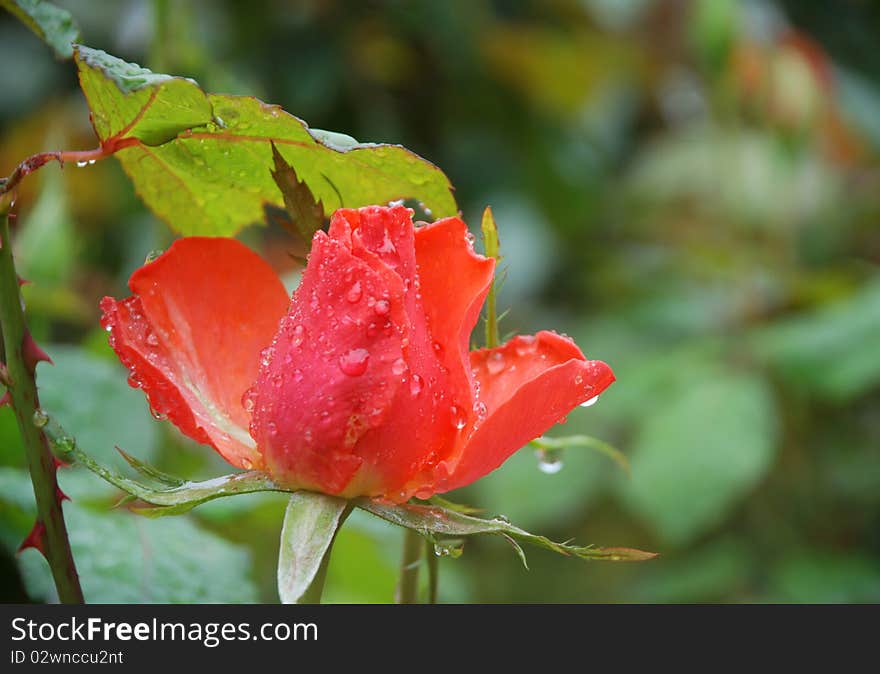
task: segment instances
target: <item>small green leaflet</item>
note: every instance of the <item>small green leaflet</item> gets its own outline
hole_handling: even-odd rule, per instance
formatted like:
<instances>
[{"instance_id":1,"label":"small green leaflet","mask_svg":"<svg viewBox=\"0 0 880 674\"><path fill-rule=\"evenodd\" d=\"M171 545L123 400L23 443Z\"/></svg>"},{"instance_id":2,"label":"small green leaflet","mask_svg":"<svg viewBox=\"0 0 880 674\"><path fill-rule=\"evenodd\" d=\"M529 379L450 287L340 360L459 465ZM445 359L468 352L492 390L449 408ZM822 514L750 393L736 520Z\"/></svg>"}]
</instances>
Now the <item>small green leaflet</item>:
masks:
<instances>
[{"instance_id":1,"label":"small green leaflet","mask_svg":"<svg viewBox=\"0 0 880 674\"><path fill-rule=\"evenodd\" d=\"M325 218L323 205L320 201L316 201L314 196L306 184L299 179L294 168L289 165L278 151L274 143L271 144L274 168L271 172L272 177L282 194L289 221L284 224L289 227L293 226L293 234L298 234L305 244L309 245L314 234L323 226Z\"/></svg>"},{"instance_id":2,"label":"small green leaflet","mask_svg":"<svg viewBox=\"0 0 880 674\"><path fill-rule=\"evenodd\" d=\"M185 235L233 235L247 225L263 222L263 203L282 205L283 197L270 172L273 165L272 145L328 213L340 207L357 207L406 198L418 199L438 217L453 215L458 211L449 180L438 167L399 145L359 143L349 136L310 128L300 119L251 97L207 94L191 79L158 74L95 49L76 45L74 53L83 92L90 107L94 127L105 153L116 155L144 202L176 231Z\"/></svg>"}]
</instances>

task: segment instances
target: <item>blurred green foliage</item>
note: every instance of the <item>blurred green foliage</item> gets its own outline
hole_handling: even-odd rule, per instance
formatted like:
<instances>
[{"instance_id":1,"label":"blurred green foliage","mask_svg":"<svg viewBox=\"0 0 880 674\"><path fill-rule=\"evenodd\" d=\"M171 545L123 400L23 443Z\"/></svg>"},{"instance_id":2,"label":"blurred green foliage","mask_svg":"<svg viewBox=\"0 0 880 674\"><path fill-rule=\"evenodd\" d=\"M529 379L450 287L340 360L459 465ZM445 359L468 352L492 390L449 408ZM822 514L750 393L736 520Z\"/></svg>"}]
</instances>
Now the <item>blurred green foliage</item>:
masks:
<instances>
[{"instance_id":1,"label":"blurred green foliage","mask_svg":"<svg viewBox=\"0 0 880 674\"><path fill-rule=\"evenodd\" d=\"M619 379L594 407L575 410L553 434L585 433L611 441L631 458L632 477L590 450L567 450L561 473L543 474L532 449L522 449L504 468L451 498L510 516L518 524L563 539L657 550L663 557L647 564L587 564L530 550L528 573L501 540L473 540L461 558L440 560L441 598L449 601L880 602L880 258L880 8L876 4L781 0L586 0L445 2L165 2L70 0L59 3L79 21L85 43L159 70L194 77L208 90L259 96L322 128L404 145L442 166L456 187L456 198L476 233L483 206L493 205L508 275L499 295L502 333L552 328L572 334L588 355L611 363ZM38 371L45 403L89 450L110 461L115 443L173 473L202 478L224 472L223 461L150 417L140 393L130 390L97 325L97 302L103 294L123 295L126 278L150 250L166 247L172 235L146 212L114 161L82 169L49 167L27 180L19 195L18 249L33 330L57 362ZM214 502L180 518L145 521L122 509L107 512L119 495L75 470L61 472L62 484L76 499L66 507L87 598L104 601L274 601L274 571L284 499L270 494ZM20 159L44 148L84 149L95 144L70 64L61 64L21 25L0 14L0 60L20 65L0 71L0 174L6 175ZM339 537L325 592L331 602L391 601L401 533L364 514L351 517ZM29 494L12 416L0 409L0 536L10 569L14 550L30 525ZM31 550L5 576L3 598L47 599L45 567ZM290 242L281 230L249 228L242 236L288 274Z\"/></svg>"}]
</instances>

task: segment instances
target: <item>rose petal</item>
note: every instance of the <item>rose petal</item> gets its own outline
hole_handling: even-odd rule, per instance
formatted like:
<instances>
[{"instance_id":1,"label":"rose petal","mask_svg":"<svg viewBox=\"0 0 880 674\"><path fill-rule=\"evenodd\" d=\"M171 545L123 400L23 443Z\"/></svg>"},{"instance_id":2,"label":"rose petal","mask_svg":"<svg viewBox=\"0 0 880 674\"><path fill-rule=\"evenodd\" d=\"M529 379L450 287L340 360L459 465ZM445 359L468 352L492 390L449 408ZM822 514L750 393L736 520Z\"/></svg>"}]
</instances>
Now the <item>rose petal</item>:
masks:
<instances>
[{"instance_id":1,"label":"rose petal","mask_svg":"<svg viewBox=\"0 0 880 674\"><path fill-rule=\"evenodd\" d=\"M193 237L176 240L165 254L135 271L128 283L135 296L120 301L107 297L102 302L102 323L110 332L110 344L131 372L131 382L145 391L155 415L166 415L183 433L197 441L212 445L229 463L242 468L258 467L262 461L247 430L251 415L242 407L242 395L258 376L260 351L270 343L288 303L287 293L274 271L257 255L234 239Z\"/></svg>"},{"instance_id":2,"label":"rose petal","mask_svg":"<svg viewBox=\"0 0 880 674\"><path fill-rule=\"evenodd\" d=\"M551 332L543 331L532 337L519 335L501 347L471 352L471 361L481 391L480 400L486 407L484 420L479 423L465 444L459 463L454 467L447 483L436 487L441 492L465 486L500 466L509 456L528 442L544 433L576 406L602 393L614 380L613 371L602 361L587 361L580 350L571 340Z\"/></svg>"},{"instance_id":3,"label":"rose petal","mask_svg":"<svg viewBox=\"0 0 880 674\"><path fill-rule=\"evenodd\" d=\"M333 238L320 231L313 240L308 265L260 371L254 391L256 404L251 431L263 451L270 474L285 486L311 489L328 493L349 495L348 485L358 473L357 489L381 490L382 478L370 472L372 466L356 454L355 447L367 431L384 423L401 382L400 371L404 368L403 343L411 330L403 301L403 282L397 274L377 258L363 259L352 255L352 237L348 225L339 220L332 229Z\"/></svg>"}]
</instances>

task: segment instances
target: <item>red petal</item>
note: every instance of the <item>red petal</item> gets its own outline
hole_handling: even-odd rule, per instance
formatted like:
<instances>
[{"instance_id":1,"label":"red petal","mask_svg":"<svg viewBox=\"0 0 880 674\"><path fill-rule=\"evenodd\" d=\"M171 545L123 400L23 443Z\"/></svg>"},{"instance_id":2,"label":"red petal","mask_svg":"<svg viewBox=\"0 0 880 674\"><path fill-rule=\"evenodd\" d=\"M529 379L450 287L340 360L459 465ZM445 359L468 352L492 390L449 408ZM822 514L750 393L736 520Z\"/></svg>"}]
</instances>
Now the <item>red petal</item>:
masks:
<instances>
[{"instance_id":1,"label":"red petal","mask_svg":"<svg viewBox=\"0 0 880 674\"><path fill-rule=\"evenodd\" d=\"M131 384L144 389L155 415L166 415L185 434L200 442L212 445L228 462L243 469L261 465L261 459L247 430L251 415L242 406L242 395L257 377L261 350L269 345L288 304L287 292L271 268L246 246L232 239L192 237L178 240L161 257L137 270L128 282L135 296L119 301L104 297L102 323L110 332L110 342L122 362L131 370Z\"/></svg>"},{"instance_id":2,"label":"red petal","mask_svg":"<svg viewBox=\"0 0 880 674\"><path fill-rule=\"evenodd\" d=\"M317 235L303 280L257 386L257 405L252 432L265 451L270 471L282 483L338 494L382 496L395 501L405 500L432 476L432 469L455 450L473 409L473 392L466 355L467 339L492 276L494 262L474 255L466 238L465 225L455 218L423 229L433 231L417 246L422 230L414 233L411 210L400 207L368 207L357 210L341 209L334 214L328 236ZM435 272L434 255L444 256L462 276L448 289ZM363 373L348 377L340 370L340 360L355 352L370 355ZM427 286L420 279L421 254L427 258L429 278ZM450 322L444 312L457 310L463 314ZM454 326L454 341L446 342L449 326ZM435 317L442 336L432 335ZM474 288L474 276L479 277L480 287ZM460 282L470 286L460 293ZM484 273L475 275L471 264ZM288 374L296 370L295 382Z\"/></svg>"},{"instance_id":3,"label":"red petal","mask_svg":"<svg viewBox=\"0 0 880 674\"><path fill-rule=\"evenodd\" d=\"M364 461L353 452L355 446L368 429L378 426L388 418L390 405L400 385L399 369L403 366L403 342L410 329L403 301L403 283L399 276L382 262L374 263L353 256L351 234L344 222L334 222L332 238L320 231L314 237L308 265L263 364L254 390L255 408L251 431L264 454L269 473L283 485L337 494L344 491ZM362 474L358 482L376 484L376 476Z\"/></svg>"},{"instance_id":4,"label":"red petal","mask_svg":"<svg viewBox=\"0 0 880 674\"><path fill-rule=\"evenodd\" d=\"M486 417L476 428L464 446L460 462L454 468L447 484L438 486L437 491L446 491L467 485L498 467L513 453L528 442L544 433L576 406L602 393L614 380L613 372L604 362L586 360L582 352L571 340L551 332L539 332L535 337L519 335L501 347L471 352L471 363L480 386L480 399L486 407Z\"/></svg>"}]
</instances>

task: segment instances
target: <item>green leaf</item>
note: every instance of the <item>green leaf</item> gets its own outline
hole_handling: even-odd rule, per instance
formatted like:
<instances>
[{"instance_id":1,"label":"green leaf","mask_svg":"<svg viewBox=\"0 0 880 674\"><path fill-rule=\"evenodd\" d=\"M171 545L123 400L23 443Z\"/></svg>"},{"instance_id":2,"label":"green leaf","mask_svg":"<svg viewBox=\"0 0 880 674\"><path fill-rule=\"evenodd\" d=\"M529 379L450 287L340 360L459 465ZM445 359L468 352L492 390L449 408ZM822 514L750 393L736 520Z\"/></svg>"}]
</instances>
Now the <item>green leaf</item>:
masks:
<instances>
[{"instance_id":1,"label":"green leaf","mask_svg":"<svg viewBox=\"0 0 880 674\"><path fill-rule=\"evenodd\" d=\"M707 368L699 378L694 378L687 389L672 390L666 398L657 398L645 414L631 457L632 478L623 485L625 501L669 542L683 544L720 523L732 508L739 503L767 472L773 460L777 432L774 400L765 382L757 376Z\"/></svg>"},{"instance_id":2,"label":"green leaf","mask_svg":"<svg viewBox=\"0 0 880 674\"><path fill-rule=\"evenodd\" d=\"M263 221L263 202L280 206L283 197L271 175L272 143L313 195L329 212L342 206L356 207L404 198L418 199L438 217L456 214L457 208L448 179L437 167L400 146L383 144L360 144L350 137L309 128L304 122L278 108L251 97L205 94L193 80L156 74L99 51L79 46L75 52L81 84L93 116L95 128L103 147L115 152L145 203L178 232L189 235L232 235L245 226Z\"/></svg>"},{"instance_id":3,"label":"green leaf","mask_svg":"<svg viewBox=\"0 0 880 674\"><path fill-rule=\"evenodd\" d=\"M286 510L281 535L277 577L277 586L280 599L284 604L307 603L319 603L329 558L329 552L338 529L344 519L347 503L344 499L310 492L299 492L292 494Z\"/></svg>"},{"instance_id":4,"label":"green leaf","mask_svg":"<svg viewBox=\"0 0 880 674\"><path fill-rule=\"evenodd\" d=\"M762 331L755 336L754 341L757 351L793 385L827 399L838 401L850 400L880 385L880 358L878 354L878 335L880 331L880 281L874 281L851 296L814 312L785 322Z\"/></svg>"},{"instance_id":5,"label":"green leaf","mask_svg":"<svg viewBox=\"0 0 880 674\"><path fill-rule=\"evenodd\" d=\"M69 12L43 0L0 0L0 5L13 14L33 32L51 47L55 51L57 58L68 59L73 55L73 43L79 38L79 28Z\"/></svg>"},{"instance_id":6,"label":"green leaf","mask_svg":"<svg viewBox=\"0 0 880 674\"><path fill-rule=\"evenodd\" d=\"M256 589L250 577L250 556L245 548L230 543L200 528L187 518L151 521L124 511L100 512L69 503L65 509L73 553L76 560L86 600L91 603L246 603L258 601ZM43 558L33 552L22 556L22 564L31 567L25 577L33 579L36 571L49 574Z\"/></svg>"},{"instance_id":7,"label":"green leaf","mask_svg":"<svg viewBox=\"0 0 880 674\"><path fill-rule=\"evenodd\" d=\"M657 556L653 553L629 548L601 548L593 546L581 546L555 542L543 536L532 534L511 524L505 518L483 519L438 507L412 504L390 505L367 499L360 498L353 500L358 507L394 524L411 529L432 540L435 536L458 537L482 534L493 534L502 535L559 553L587 560L632 561L648 560Z\"/></svg>"}]
</instances>

